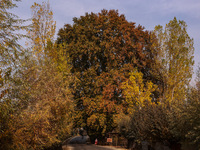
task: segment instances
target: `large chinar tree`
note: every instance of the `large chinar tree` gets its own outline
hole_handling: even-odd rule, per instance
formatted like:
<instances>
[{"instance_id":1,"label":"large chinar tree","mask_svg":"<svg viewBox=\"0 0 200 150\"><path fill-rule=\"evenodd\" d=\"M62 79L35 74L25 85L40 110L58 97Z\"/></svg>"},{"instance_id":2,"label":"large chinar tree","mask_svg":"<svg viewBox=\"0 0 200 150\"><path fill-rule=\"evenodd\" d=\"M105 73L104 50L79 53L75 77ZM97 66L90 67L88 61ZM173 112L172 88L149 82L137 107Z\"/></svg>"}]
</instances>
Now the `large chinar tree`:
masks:
<instances>
[{"instance_id":1,"label":"large chinar tree","mask_svg":"<svg viewBox=\"0 0 200 150\"><path fill-rule=\"evenodd\" d=\"M114 10L106 11L108 10L102 10L99 14L91 13L87 13L79 18L74 18L73 21L74 21L73 25L67 24L59 30L57 41L58 44L62 44L66 46L66 51L71 60L72 66L72 72L75 77L76 75L76 81L74 85L74 95L76 106L76 116L75 127L84 127L92 138L105 136L109 132L113 130L116 126L115 118L121 112L126 111L126 104L122 92L122 82L126 81L129 77L129 73L135 68L137 68L139 72L143 73L145 81L152 80L153 83L159 83L153 72L155 72L154 68L155 60L157 53L155 49L153 49L150 32L144 30L142 26L136 26L135 23L127 21L124 15L119 15L118 11Z\"/></svg>"}]
</instances>

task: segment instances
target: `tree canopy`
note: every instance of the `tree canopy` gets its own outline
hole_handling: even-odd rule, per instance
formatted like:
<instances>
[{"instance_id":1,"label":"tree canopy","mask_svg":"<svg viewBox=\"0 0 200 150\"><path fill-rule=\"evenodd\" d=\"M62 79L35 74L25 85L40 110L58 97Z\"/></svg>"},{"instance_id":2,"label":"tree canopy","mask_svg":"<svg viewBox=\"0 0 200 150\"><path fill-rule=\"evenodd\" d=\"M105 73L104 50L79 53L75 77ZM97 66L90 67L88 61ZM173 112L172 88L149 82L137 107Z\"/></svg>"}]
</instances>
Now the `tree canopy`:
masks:
<instances>
[{"instance_id":1,"label":"tree canopy","mask_svg":"<svg viewBox=\"0 0 200 150\"><path fill-rule=\"evenodd\" d=\"M186 98L185 96L186 94L186 89L189 84L192 77L193 71L194 58L193 53L194 53L193 40L194 39L190 38L187 32L187 26L185 22L180 20L178 21L176 17L167 24L166 25L164 29L163 28L163 27L159 25L155 27L155 31L154 31L158 39L158 49L160 49L157 60L158 60L159 67L159 71L161 72L164 83L163 88L164 90L163 95L163 99L164 99L169 103L179 102Z\"/></svg>"},{"instance_id":2,"label":"tree canopy","mask_svg":"<svg viewBox=\"0 0 200 150\"><path fill-rule=\"evenodd\" d=\"M140 143L145 140L150 143L159 142L167 144L173 149L174 143L191 143L199 147L199 109L200 69L198 69L196 83L196 87L190 87L189 83L193 73L192 67L194 63L193 56L194 51L193 40L188 34L186 23L175 18L168 23L164 28L160 25L156 26L154 31L148 31L143 27L127 20L123 14L119 14L117 10L103 10L98 13L87 13L83 16L73 18L73 25L67 24L58 31L57 40L54 40L56 25L49 2L35 3L31 6L32 14L32 24L28 26L23 26L24 21L8 11L13 8L19 0L1 0L0 5L0 117L0 149L50 149L72 135L77 128L85 128L92 141L97 138L103 141L109 132L118 132L129 140ZM26 38L27 48L23 48L19 43L19 38L26 37L18 32L23 29L27 30Z\"/></svg>"},{"instance_id":3,"label":"tree canopy","mask_svg":"<svg viewBox=\"0 0 200 150\"><path fill-rule=\"evenodd\" d=\"M129 72L134 68L137 67L144 75L145 80L152 80L156 83L156 79L152 72L155 71L153 66L155 63L153 58L156 58L157 52L152 46L151 33L147 31L146 32L142 26L136 26L135 23L127 21L124 15L120 15L116 10L103 10L97 14L93 13L89 14L87 13L79 18L74 18L73 21L74 21L73 25L66 24L63 28L59 30L57 41L58 44L66 44L66 53L70 56L72 67L72 72L77 78L74 93L78 114L80 114L80 118L76 118L81 122L76 121L78 126L83 126L89 129L95 130L103 134L113 130L114 127L116 126L113 121L113 117L121 111L123 110L123 102L124 98L122 94L122 82L127 80L129 76Z\"/></svg>"},{"instance_id":4,"label":"tree canopy","mask_svg":"<svg viewBox=\"0 0 200 150\"><path fill-rule=\"evenodd\" d=\"M17 60L17 65L13 66L9 64L3 68L10 65L14 70L7 79L7 83L6 87L9 87L7 92L1 88L0 111L0 149L43 149L59 143L70 135L73 122L72 119L73 113L73 106L71 90L68 88L71 82L70 65L67 60L67 58L63 53L61 46L54 45L53 37L55 32L55 23L53 20L53 15L47 2L42 5L35 3L32 7L33 15L32 20L33 22L29 29L28 35L29 39L28 44L28 48L21 51L17 49L19 47L10 47L5 44L5 49L12 50L8 52L11 56L15 51L18 57L17 59L14 57L4 57L6 61L10 61L15 64L14 60ZM1 79L1 87L5 84L4 79ZM54 56L53 50L58 52ZM14 35L10 37L15 39ZM14 41L10 40L17 43L17 39ZM10 4L8 0L6 4Z\"/></svg>"}]
</instances>

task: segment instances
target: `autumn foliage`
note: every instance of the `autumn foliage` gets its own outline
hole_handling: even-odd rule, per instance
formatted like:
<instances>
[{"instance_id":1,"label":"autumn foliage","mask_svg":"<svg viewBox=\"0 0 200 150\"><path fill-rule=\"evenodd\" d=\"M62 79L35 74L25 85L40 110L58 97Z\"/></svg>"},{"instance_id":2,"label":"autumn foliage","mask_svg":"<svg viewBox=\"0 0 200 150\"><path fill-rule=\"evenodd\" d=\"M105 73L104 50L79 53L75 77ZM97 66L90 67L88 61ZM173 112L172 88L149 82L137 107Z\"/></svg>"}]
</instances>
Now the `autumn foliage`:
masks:
<instances>
[{"instance_id":1,"label":"autumn foliage","mask_svg":"<svg viewBox=\"0 0 200 150\"><path fill-rule=\"evenodd\" d=\"M195 116L199 114L199 72L197 76L196 87L190 88L189 83L192 77L193 55L194 51L193 40L188 36L186 23L175 18L168 23L165 28L161 26L156 26L154 31L148 31L143 27L127 20L124 15L119 14L117 10L103 10L98 13L87 13L83 16L73 18L73 25L67 24L59 30L56 41L54 41L56 25L49 3L34 3L32 7L32 24L28 26L20 25L25 21L12 17L14 16L7 11L15 6L11 1L2 1L0 8L0 20L4 25L0 24L0 56L1 60L0 69L0 149L46 149L51 148L71 136L71 132L79 128L84 128L93 141L97 136L100 141L106 137L108 133L114 131L139 144L143 141L167 143L172 147L174 143L180 143L189 142L198 146L199 140L199 118ZM23 48L17 41L25 35L15 33L22 29L27 29L26 42L27 48Z\"/></svg>"},{"instance_id":2,"label":"autumn foliage","mask_svg":"<svg viewBox=\"0 0 200 150\"><path fill-rule=\"evenodd\" d=\"M118 11L112 10L108 11L103 9L100 13L96 14L93 13L73 19L74 23L73 25L66 24L63 28L59 30L57 41L58 44L67 44L66 52L71 59L72 68L72 72L77 78L76 85L74 89L74 97L78 114L76 119L77 121L76 126L85 126L89 132L91 132L97 134L104 134L113 130L117 126L114 122L114 117L124 109L123 103L124 99L122 92L122 83L128 79L130 73L135 67L144 74L144 78L155 81L154 75L152 74L154 61L153 57L156 57L156 50L153 49L151 41L151 33L147 31L146 32L142 26L136 26L135 23L127 21L124 15L120 15Z\"/></svg>"}]
</instances>

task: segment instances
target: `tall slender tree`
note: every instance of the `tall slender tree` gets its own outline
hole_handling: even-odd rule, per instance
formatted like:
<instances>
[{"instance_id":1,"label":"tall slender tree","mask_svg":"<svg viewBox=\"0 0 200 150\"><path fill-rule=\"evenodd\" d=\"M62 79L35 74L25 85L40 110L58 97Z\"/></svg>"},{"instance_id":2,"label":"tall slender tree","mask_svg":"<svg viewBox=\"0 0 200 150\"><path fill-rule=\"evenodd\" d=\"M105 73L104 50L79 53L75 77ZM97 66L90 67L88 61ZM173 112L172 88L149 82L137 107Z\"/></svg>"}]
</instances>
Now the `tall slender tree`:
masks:
<instances>
[{"instance_id":1,"label":"tall slender tree","mask_svg":"<svg viewBox=\"0 0 200 150\"><path fill-rule=\"evenodd\" d=\"M53 42L55 33L56 26L56 22L53 19L53 13L50 7L50 6L49 2L42 2L42 4L34 3L35 4L31 6L33 18L32 16L32 30L29 30L28 35L30 38L31 39L28 44L32 46L32 50L33 50L35 56L38 57L38 60L43 59L45 55L45 50L49 41Z\"/></svg>"},{"instance_id":2,"label":"tall slender tree","mask_svg":"<svg viewBox=\"0 0 200 150\"><path fill-rule=\"evenodd\" d=\"M165 99L167 103L176 102L174 101L179 102L186 99L186 87L188 86L192 76L193 72L193 66L194 62L193 57L194 50L193 43L193 39L188 35L187 30L187 26L185 22L179 20L179 21L175 18L169 22L165 27L164 29L160 25L155 27L155 33L158 39L158 47L160 50L159 54L157 59L158 59L160 65L159 68L160 73L162 76L164 82L163 88L164 90L163 95L163 99Z\"/></svg>"}]
</instances>

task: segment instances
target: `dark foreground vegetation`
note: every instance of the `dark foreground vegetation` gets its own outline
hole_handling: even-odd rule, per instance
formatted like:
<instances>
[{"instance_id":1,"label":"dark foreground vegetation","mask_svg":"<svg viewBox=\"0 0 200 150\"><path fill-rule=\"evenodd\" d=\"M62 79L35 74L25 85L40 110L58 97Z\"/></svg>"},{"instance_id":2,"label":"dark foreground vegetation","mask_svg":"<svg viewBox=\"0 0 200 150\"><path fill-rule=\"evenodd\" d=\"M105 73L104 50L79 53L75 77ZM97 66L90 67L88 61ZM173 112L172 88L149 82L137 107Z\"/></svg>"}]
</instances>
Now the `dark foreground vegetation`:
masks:
<instances>
[{"instance_id":1,"label":"dark foreground vegetation","mask_svg":"<svg viewBox=\"0 0 200 150\"><path fill-rule=\"evenodd\" d=\"M144 141L151 144L158 142L166 144L173 150L174 145L192 145L199 148L200 138L200 101L199 97L200 91L200 67L197 72L196 85L192 87L189 84L193 74L193 56L194 50L193 41L188 34L186 23L175 18L164 27L157 25L154 31L148 31L132 22L127 21L124 15L119 14L117 10L103 10L98 13L87 13L83 16L73 19L73 25L67 24L59 30L56 41L54 38L56 26L49 3L35 4L31 7L32 13L32 25L24 26L25 21L8 12L16 5L17 1L1 0L0 5L0 73L0 149L6 150L19 149L53 149L60 148L62 141L76 134L76 129L85 128L93 143L97 137L100 143L110 132L114 132L139 145ZM26 49L19 44L21 37L26 39ZM27 31L26 35L20 34L21 30Z\"/></svg>"}]
</instances>

